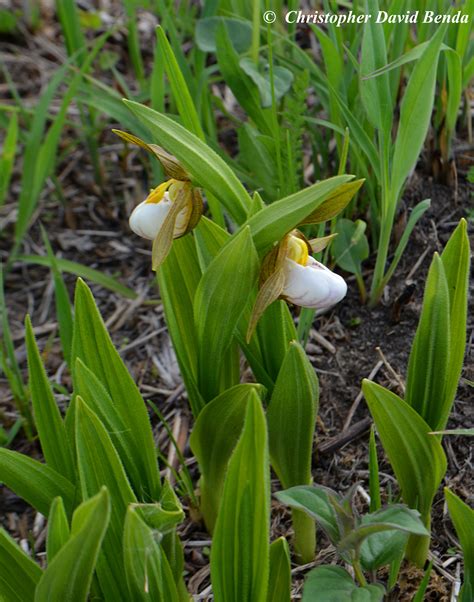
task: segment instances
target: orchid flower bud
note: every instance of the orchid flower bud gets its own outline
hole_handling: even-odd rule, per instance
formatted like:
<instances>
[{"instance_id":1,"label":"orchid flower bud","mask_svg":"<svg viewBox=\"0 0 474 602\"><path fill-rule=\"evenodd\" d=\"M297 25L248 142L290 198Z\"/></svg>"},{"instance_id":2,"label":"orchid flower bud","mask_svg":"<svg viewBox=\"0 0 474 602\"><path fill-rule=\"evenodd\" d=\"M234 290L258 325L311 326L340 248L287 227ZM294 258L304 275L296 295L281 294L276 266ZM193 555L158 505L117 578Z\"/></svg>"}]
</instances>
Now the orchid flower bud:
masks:
<instances>
[{"instance_id":1,"label":"orchid flower bud","mask_svg":"<svg viewBox=\"0 0 474 602\"><path fill-rule=\"evenodd\" d=\"M130 228L133 232L142 237L153 241L162 227L166 217L169 213L176 198L177 193L182 190L185 184L176 180L170 179L157 187L151 191L146 200L139 204L133 211L129 219ZM173 238L177 238L186 233L192 212L192 202L190 198L182 210L177 215L173 232Z\"/></svg>"},{"instance_id":2,"label":"orchid flower bud","mask_svg":"<svg viewBox=\"0 0 474 602\"><path fill-rule=\"evenodd\" d=\"M347 292L347 286L343 278L333 272L310 256L308 252L308 247L305 241L291 234L288 243L288 250L284 265L284 285L281 296L295 305L317 309L327 309L342 300Z\"/></svg>"}]
</instances>

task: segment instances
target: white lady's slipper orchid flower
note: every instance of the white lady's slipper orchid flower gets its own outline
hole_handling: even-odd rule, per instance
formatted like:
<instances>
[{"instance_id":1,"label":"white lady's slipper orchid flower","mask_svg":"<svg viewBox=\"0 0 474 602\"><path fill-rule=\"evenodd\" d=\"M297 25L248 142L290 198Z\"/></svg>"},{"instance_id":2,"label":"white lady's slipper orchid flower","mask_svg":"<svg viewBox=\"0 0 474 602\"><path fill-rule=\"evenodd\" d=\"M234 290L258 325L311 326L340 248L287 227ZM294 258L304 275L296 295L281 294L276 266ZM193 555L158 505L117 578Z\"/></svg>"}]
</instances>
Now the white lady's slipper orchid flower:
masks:
<instances>
[{"instance_id":1,"label":"white lady's slipper orchid flower","mask_svg":"<svg viewBox=\"0 0 474 602\"><path fill-rule=\"evenodd\" d=\"M333 272L310 256L306 242L296 236L290 235L288 245L288 252L284 262L284 270L285 282L281 296L293 304L303 307L318 309L326 309L341 301L347 293L347 285L343 278Z\"/></svg>"},{"instance_id":2,"label":"white lady's slipper orchid flower","mask_svg":"<svg viewBox=\"0 0 474 602\"><path fill-rule=\"evenodd\" d=\"M129 219L129 225L133 232L142 237L151 240L155 239L172 207L178 193L185 185L184 183L176 180L170 179L152 190L146 200L139 204L133 211ZM177 238L185 234L188 228L193 208L191 200L177 215L173 232L173 238Z\"/></svg>"}]
</instances>

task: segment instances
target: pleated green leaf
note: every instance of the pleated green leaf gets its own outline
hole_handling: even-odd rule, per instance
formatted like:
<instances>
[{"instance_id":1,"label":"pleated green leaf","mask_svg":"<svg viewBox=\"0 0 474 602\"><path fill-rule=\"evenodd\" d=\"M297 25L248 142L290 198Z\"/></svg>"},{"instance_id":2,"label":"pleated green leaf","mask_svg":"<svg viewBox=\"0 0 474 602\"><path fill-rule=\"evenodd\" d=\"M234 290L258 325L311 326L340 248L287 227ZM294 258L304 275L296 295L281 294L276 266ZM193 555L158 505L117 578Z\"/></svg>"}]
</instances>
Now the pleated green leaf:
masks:
<instances>
[{"instance_id":1,"label":"pleated green leaf","mask_svg":"<svg viewBox=\"0 0 474 602\"><path fill-rule=\"evenodd\" d=\"M72 511L76 490L75 486L67 479L58 472L42 463L27 456L11 450L0 448L0 481L44 515L48 516L53 499L59 496L63 498L64 504L68 513Z\"/></svg>"},{"instance_id":2,"label":"pleated green leaf","mask_svg":"<svg viewBox=\"0 0 474 602\"><path fill-rule=\"evenodd\" d=\"M26 343L28 363L29 385L33 408L35 422L46 464L71 481L75 481L75 471L73 455L67 436L65 426L51 389L35 339L29 315L25 320Z\"/></svg>"},{"instance_id":3,"label":"pleated green leaf","mask_svg":"<svg viewBox=\"0 0 474 602\"><path fill-rule=\"evenodd\" d=\"M201 271L193 237L187 236L174 241L170 252L157 274L160 292L168 328L188 395L193 415L197 416L204 403L197 387L198 351L197 333L194 321L193 304L195 295L201 276Z\"/></svg>"},{"instance_id":4,"label":"pleated green leaf","mask_svg":"<svg viewBox=\"0 0 474 602\"><path fill-rule=\"evenodd\" d=\"M80 396L97 416L105 427L125 469L127 476L138 498L146 497L146 491L143 486L143 478L135 459L136 442L134 434L118 410L108 392L92 371L78 358L75 367L75 394Z\"/></svg>"},{"instance_id":5,"label":"pleated green leaf","mask_svg":"<svg viewBox=\"0 0 474 602\"><path fill-rule=\"evenodd\" d=\"M62 499L61 497L58 497L53 500L48 519L47 537L46 544L47 559L49 564L68 540L70 536L70 530L68 520Z\"/></svg>"},{"instance_id":6,"label":"pleated green leaf","mask_svg":"<svg viewBox=\"0 0 474 602\"><path fill-rule=\"evenodd\" d=\"M257 394L253 392L248 403L243 432L231 458L224 486L224 490L214 535L211 552L211 578L215 602L266 602L267 598L269 571L269 534L270 500L268 453L265 417Z\"/></svg>"},{"instance_id":7,"label":"pleated green leaf","mask_svg":"<svg viewBox=\"0 0 474 602\"><path fill-rule=\"evenodd\" d=\"M130 101L124 101L129 108L135 113L139 120L147 126L153 138L153 142L157 143L177 158L196 183L209 190L222 204L237 223L241 223L245 220L247 207L250 203L250 197L237 177L224 160L201 140L196 136L170 118L138 103Z\"/></svg>"},{"instance_id":8,"label":"pleated green leaf","mask_svg":"<svg viewBox=\"0 0 474 602\"><path fill-rule=\"evenodd\" d=\"M269 439L269 449L272 466L285 489L298 485L308 485L312 482L311 469L313 445L319 399L319 388L317 376L301 345L294 340L289 347L277 378L267 413L267 419ZM309 562L314 558L316 541L314 520L299 510L293 510L294 548L301 562Z\"/></svg>"},{"instance_id":9,"label":"pleated green leaf","mask_svg":"<svg viewBox=\"0 0 474 602\"><path fill-rule=\"evenodd\" d=\"M339 187L353 179L352 175L341 175L319 182L285 198L279 200L264 208L248 220L247 224L250 228L255 245L259 253L268 249L273 243L281 241L286 234L298 226L330 196L336 196Z\"/></svg>"},{"instance_id":10,"label":"pleated green leaf","mask_svg":"<svg viewBox=\"0 0 474 602\"><path fill-rule=\"evenodd\" d=\"M370 14L372 18L363 28L363 34L361 50L360 81L360 93L367 117L374 127L378 129L386 139L390 136L391 124L393 113L388 73L373 79L364 79L364 76L369 74L387 64L387 58L384 27L381 23L377 23L376 17L379 12L379 5L378 0L366 0L366 14Z\"/></svg>"},{"instance_id":11,"label":"pleated green leaf","mask_svg":"<svg viewBox=\"0 0 474 602\"><path fill-rule=\"evenodd\" d=\"M190 445L193 452L198 461L201 475L200 484L201 499L200 508L209 530L213 530L222 494L226 472L231 455L241 434L244 422L247 405L254 391L263 390L261 386L249 384L241 384L233 387L224 392L207 404L198 416L190 438Z\"/></svg>"},{"instance_id":12,"label":"pleated green leaf","mask_svg":"<svg viewBox=\"0 0 474 602\"><path fill-rule=\"evenodd\" d=\"M230 346L240 317L256 284L259 268L258 257L251 238L250 229L246 227L233 237L212 261L203 275L196 292L194 304L194 313L199 345L199 385L202 396L208 401L220 393L221 369L225 352Z\"/></svg>"},{"instance_id":13,"label":"pleated green leaf","mask_svg":"<svg viewBox=\"0 0 474 602\"><path fill-rule=\"evenodd\" d=\"M435 253L426 281L422 312L410 354L407 376L406 400L426 422L433 431L444 427L447 420L445 409L445 404L447 380L450 367L450 301L447 281L443 263L438 254Z\"/></svg>"},{"instance_id":14,"label":"pleated green leaf","mask_svg":"<svg viewBox=\"0 0 474 602\"><path fill-rule=\"evenodd\" d=\"M429 520L432 500L446 471L447 464L444 452L438 439L429 435L431 429L415 410L396 395L377 384L364 379L362 388L377 429L380 439L394 471L401 489L404 501L408 506L419 510L425 525L429 528Z\"/></svg>"},{"instance_id":15,"label":"pleated green leaf","mask_svg":"<svg viewBox=\"0 0 474 602\"><path fill-rule=\"evenodd\" d=\"M42 571L38 565L30 558L25 554L17 544L3 528L0 528L0 599L4 602L33 602L36 587L42 575Z\"/></svg>"},{"instance_id":16,"label":"pleated green leaf","mask_svg":"<svg viewBox=\"0 0 474 602\"><path fill-rule=\"evenodd\" d=\"M332 219L344 210L365 182L362 178L342 185L336 189L335 193L331 194L319 207L305 218L301 223L304 224L318 224ZM313 247L313 252L319 252L314 249Z\"/></svg>"},{"instance_id":17,"label":"pleated green leaf","mask_svg":"<svg viewBox=\"0 0 474 602\"><path fill-rule=\"evenodd\" d=\"M169 481L165 480L162 490L162 495L160 501L155 503L142 503L134 504L133 507L140 511L141 516L148 526L158 531L162 534L166 534L172 531L184 519L184 513L181 505Z\"/></svg>"},{"instance_id":18,"label":"pleated green leaf","mask_svg":"<svg viewBox=\"0 0 474 602\"><path fill-rule=\"evenodd\" d=\"M270 455L272 466L285 489L298 485L308 485L311 481L311 469L312 451L319 397L319 388L317 376L301 345L294 340L290 345L280 370L267 412L267 417Z\"/></svg>"},{"instance_id":19,"label":"pleated green leaf","mask_svg":"<svg viewBox=\"0 0 474 602\"><path fill-rule=\"evenodd\" d=\"M434 99L438 62L441 45L447 28L447 23L440 25L421 55L412 72L400 108L400 120L395 145L392 166L392 183L393 197L397 198L410 172L415 166L424 142L429 127Z\"/></svg>"},{"instance_id":20,"label":"pleated green leaf","mask_svg":"<svg viewBox=\"0 0 474 602\"><path fill-rule=\"evenodd\" d=\"M181 71L170 44L162 27L158 26L156 30L157 41L161 56L160 59L163 60L170 85L178 110L184 125L190 132L192 132L202 140L205 139L195 107L185 79Z\"/></svg>"},{"instance_id":21,"label":"pleated green leaf","mask_svg":"<svg viewBox=\"0 0 474 602\"><path fill-rule=\"evenodd\" d=\"M444 492L450 516L453 523L463 552L464 568L464 578L462 587L459 598L460 602L471 602L474 592L474 540L472 536L474 529L474 511L449 489L445 488Z\"/></svg>"},{"instance_id":22,"label":"pleated green leaf","mask_svg":"<svg viewBox=\"0 0 474 602\"><path fill-rule=\"evenodd\" d=\"M272 379L276 381L289 347L289 342L297 340L297 334L292 315L286 302L282 301L277 301L270 305L260 319L256 329L256 336L253 337L253 341L257 339L262 356L265 369Z\"/></svg>"},{"instance_id":23,"label":"pleated green leaf","mask_svg":"<svg viewBox=\"0 0 474 602\"><path fill-rule=\"evenodd\" d=\"M269 585L267 597L267 602L291 602L291 568L289 547L285 537L280 537L271 544L270 549L270 568Z\"/></svg>"},{"instance_id":24,"label":"pleated green leaf","mask_svg":"<svg viewBox=\"0 0 474 602\"><path fill-rule=\"evenodd\" d=\"M34 602L45 602L53 600L84 602L88 599L89 592L95 567L101 546L110 519L110 498L105 487L98 494L78 507L74 513L72 523L71 536L49 564L37 586Z\"/></svg>"},{"instance_id":25,"label":"pleated green leaf","mask_svg":"<svg viewBox=\"0 0 474 602\"><path fill-rule=\"evenodd\" d=\"M122 545L122 539L123 527L127 506L131 503L137 502L117 453L105 428L98 418L80 397L76 397L76 415L75 420L78 467L83 498L87 499L94 496L105 486L109 492L111 503L110 525L104 540L101 554L97 563L97 571L99 582L105 596L118 602L129 600L124 572Z\"/></svg>"},{"instance_id":26,"label":"pleated green leaf","mask_svg":"<svg viewBox=\"0 0 474 602\"><path fill-rule=\"evenodd\" d=\"M178 602L179 598L172 572L167 559L159 543L159 533L150 528L140 515L140 510L135 507L129 506L125 519L123 549L124 553L124 563L128 585L133 600L147 602Z\"/></svg>"},{"instance_id":27,"label":"pleated green leaf","mask_svg":"<svg viewBox=\"0 0 474 602\"><path fill-rule=\"evenodd\" d=\"M467 307L470 266L470 247L466 220L462 219L451 236L441 256L445 272L448 287L450 316L449 364L447 372L445 394L443 406L440 410L439 428L444 428L451 410L461 374L466 344Z\"/></svg>"},{"instance_id":28,"label":"pleated green leaf","mask_svg":"<svg viewBox=\"0 0 474 602\"><path fill-rule=\"evenodd\" d=\"M129 430L128 443L128 451L137 471L141 476L142 487L152 499L158 499L160 490L160 483L154 443L151 427L145 404L135 383L115 348L112 342L95 303L91 292L85 283L79 278L76 287L74 333L72 357L74 367L77 357L92 371L105 388L113 401L116 411Z\"/></svg>"}]
</instances>

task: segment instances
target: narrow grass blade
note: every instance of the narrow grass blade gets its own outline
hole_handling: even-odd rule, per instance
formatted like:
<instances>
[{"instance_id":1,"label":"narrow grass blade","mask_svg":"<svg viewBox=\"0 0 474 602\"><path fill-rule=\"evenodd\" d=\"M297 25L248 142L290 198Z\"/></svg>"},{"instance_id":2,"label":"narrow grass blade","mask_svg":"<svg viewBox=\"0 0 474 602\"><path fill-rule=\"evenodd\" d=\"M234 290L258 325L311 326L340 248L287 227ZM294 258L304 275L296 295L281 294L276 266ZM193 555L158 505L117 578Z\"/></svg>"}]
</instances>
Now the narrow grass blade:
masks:
<instances>
[{"instance_id":1,"label":"narrow grass blade","mask_svg":"<svg viewBox=\"0 0 474 602\"><path fill-rule=\"evenodd\" d=\"M70 273L82 278L92 281L107 289L120 294L126 298L130 299L134 299L138 296L134 291L118 282L115 278L108 276L102 272L75 262L61 258L55 257L55 263L60 271ZM30 264L52 267L51 258L38 255L19 255L16 259L19 261Z\"/></svg>"},{"instance_id":2,"label":"narrow grass blade","mask_svg":"<svg viewBox=\"0 0 474 602\"><path fill-rule=\"evenodd\" d=\"M375 512L381 508L380 484L379 477L379 469L377 456L377 452L374 427L372 426L370 433L369 448L369 480L370 502L370 512Z\"/></svg>"},{"instance_id":3,"label":"narrow grass blade","mask_svg":"<svg viewBox=\"0 0 474 602\"><path fill-rule=\"evenodd\" d=\"M73 317L71 305L68 292L61 272L57 264L56 258L53 252L45 230L42 227L42 236L48 255L50 262L54 285L55 296L56 312L59 328L60 338L64 357L69 367L70 367L73 330Z\"/></svg>"},{"instance_id":4,"label":"narrow grass blade","mask_svg":"<svg viewBox=\"0 0 474 602\"><path fill-rule=\"evenodd\" d=\"M8 190L12 173L14 161L16 155L18 138L18 117L17 113L13 113L10 119L3 144L3 151L0 160L0 207L4 204Z\"/></svg>"},{"instance_id":5,"label":"narrow grass blade","mask_svg":"<svg viewBox=\"0 0 474 602\"><path fill-rule=\"evenodd\" d=\"M65 426L51 389L34 336L30 319L28 315L25 324L27 356L28 360L29 386L32 402L35 422L46 464L61 474L72 482L75 482L75 471L73 455L67 436Z\"/></svg>"}]
</instances>

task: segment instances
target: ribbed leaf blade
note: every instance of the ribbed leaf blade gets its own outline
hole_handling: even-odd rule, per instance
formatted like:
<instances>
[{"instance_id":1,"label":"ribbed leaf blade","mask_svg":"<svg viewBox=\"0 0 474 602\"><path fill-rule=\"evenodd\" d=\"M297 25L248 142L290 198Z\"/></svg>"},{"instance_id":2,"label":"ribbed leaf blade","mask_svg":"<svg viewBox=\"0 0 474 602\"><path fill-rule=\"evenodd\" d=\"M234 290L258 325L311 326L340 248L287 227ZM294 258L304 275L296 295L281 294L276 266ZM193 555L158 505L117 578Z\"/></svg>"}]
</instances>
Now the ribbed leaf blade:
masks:
<instances>
[{"instance_id":1,"label":"ribbed leaf blade","mask_svg":"<svg viewBox=\"0 0 474 602\"><path fill-rule=\"evenodd\" d=\"M75 421L78 468L83 498L87 500L97 494L105 486L109 492L111 503L111 512L110 523L97 564L97 571L100 584L105 596L118 601L126 601L128 593L124 573L122 549L122 540L123 526L127 505L138 502L131 488L118 455L105 428L98 418L80 397L76 397L76 414Z\"/></svg>"},{"instance_id":2,"label":"ribbed leaf blade","mask_svg":"<svg viewBox=\"0 0 474 602\"><path fill-rule=\"evenodd\" d=\"M93 372L108 392L122 420L129 428L128 447L130 458L142 476L142 487L152 499L158 499L160 491L160 484L153 437L150 423L145 404L135 383L115 348L112 342L89 289L80 278L76 287L74 333L72 357L74 367L77 357Z\"/></svg>"},{"instance_id":3,"label":"ribbed leaf blade","mask_svg":"<svg viewBox=\"0 0 474 602\"><path fill-rule=\"evenodd\" d=\"M199 344L199 384L202 395L208 401L220 393L221 371L224 354L230 346L240 317L244 310L257 279L259 267L258 257L253 244L249 228L244 228L230 240L212 261L203 275L196 292L194 304L194 312Z\"/></svg>"},{"instance_id":4,"label":"ribbed leaf blade","mask_svg":"<svg viewBox=\"0 0 474 602\"><path fill-rule=\"evenodd\" d=\"M467 307L470 266L470 247L466 221L462 219L451 236L441 256L445 272L449 294L450 324L450 341L449 364L446 377L446 385L444 402L440 412L439 428L444 428L452 406L461 374L466 344Z\"/></svg>"},{"instance_id":5,"label":"ribbed leaf blade","mask_svg":"<svg viewBox=\"0 0 474 602\"><path fill-rule=\"evenodd\" d=\"M178 602L179 598L172 572L167 559L154 532L140 516L140 511L131 505L127 511L125 522L123 547L124 551L124 565L128 584L134 600L146 602Z\"/></svg>"},{"instance_id":6,"label":"ribbed leaf blade","mask_svg":"<svg viewBox=\"0 0 474 602\"><path fill-rule=\"evenodd\" d=\"M269 522L270 500L268 456L266 427L264 414L257 395L254 391L247 407L243 432L231 458L224 486L224 491L216 526L211 553L211 577L215 602L265 602L267 594L269 571Z\"/></svg>"},{"instance_id":7,"label":"ribbed leaf blade","mask_svg":"<svg viewBox=\"0 0 474 602\"><path fill-rule=\"evenodd\" d=\"M47 537L46 546L48 565L68 540L70 535L70 530L68 520L62 499L61 497L58 497L53 500L48 519Z\"/></svg>"},{"instance_id":8,"label":"ribbed leaf blade","mask_svg":"<svg viewBox=\"0 0 474 602\"><path fill-rule=\"evenodd\" d=\"M414 409L396 395L373 382L364 379L363 391L382 443L399 483L405 503L410 507L419 510L426 525L428 526L432 500L446 471L447 461L440 442L434 437L429 435L430 428Z\"/></svg>"},{"instance_id":9,"label":"ribbed leaf blade","mask_svg":"<svg viewBox=\"0 0 474 602\"><path fill-rule=\"evenodd\" d=\"M48 516L52 501L58 496L63 498L67 512L71 513L76 493L75 486L63 476L48 466L27 456L11 450L0 448L0 479L3 483L44 515Z\"/></svg>"},{"instance_id":10,"label":"ribbed leaf blade","mask_svg":"<svg viewBox=\"0 0 474 602\"><path fill-rule=\"evenodd\" d=\"M110 519L110 498L105 487L100 493L80 505L74 513L70 538L58 552L45 571L36 589L35 602L43 602L54 600L85 602L87 600L95 567L101 546Z\"/></svg>"},{"instance_id":11,"label":"ribbed leaf blade","mask_svg":"<svg viewBox=\"0 0 474 602\"><path fill-rule=\"evenodd\" d=\"M198 416L190 438L190 446L199 463L201 475L200 485L201 495L201 509L208 528L213 529L218 510L229 460L241 434L244 422L247 405L253 391L258 390L257 385L241 384L233 387L222 393L206 405Z\"/></svg>"},{"instance_id":12,"label":"ribbed leaf blade","mask_svg":"<svg viewBox=\"0 0 474 602\"><path fill-rule=\"evenodd\" d=\"M41 569L32 559L27 556L3 528L0 528L0 599L4 602L33 602L36 587L41 577L42 573Z\"/></svg>"},{"instance_id":13,"label":"ribbed leaf blade","mask_svg":"<svg viewBox=\"0 0 474 602\"><path fill-rule=\"evenodd\" d=\"M422 312L410 354L407 377L406 400L428 424L433 431L444 427L447 419L444 410L447 380L450 362L450 304L447 280L443 264L439 256L435 254L426 281Z\"/></svg>"},{"instance_id":14,"label":"ribbed leaf blade","mask_svg":"<svg viewBox=\"0 0 474 602\"><path fill-rule=\"evenodd\" d=\"M220 157L209 147L196 136L170 118L138 103L129 101L124 101L129 108L137 115L138 119L148 127L155 141L176 157L184 167L196 183L200 184L220 200L222 204L237 223L242 223L245 219L247 207L250 202L250 197L234 173Z\"/></svg>"}]
</instances>

